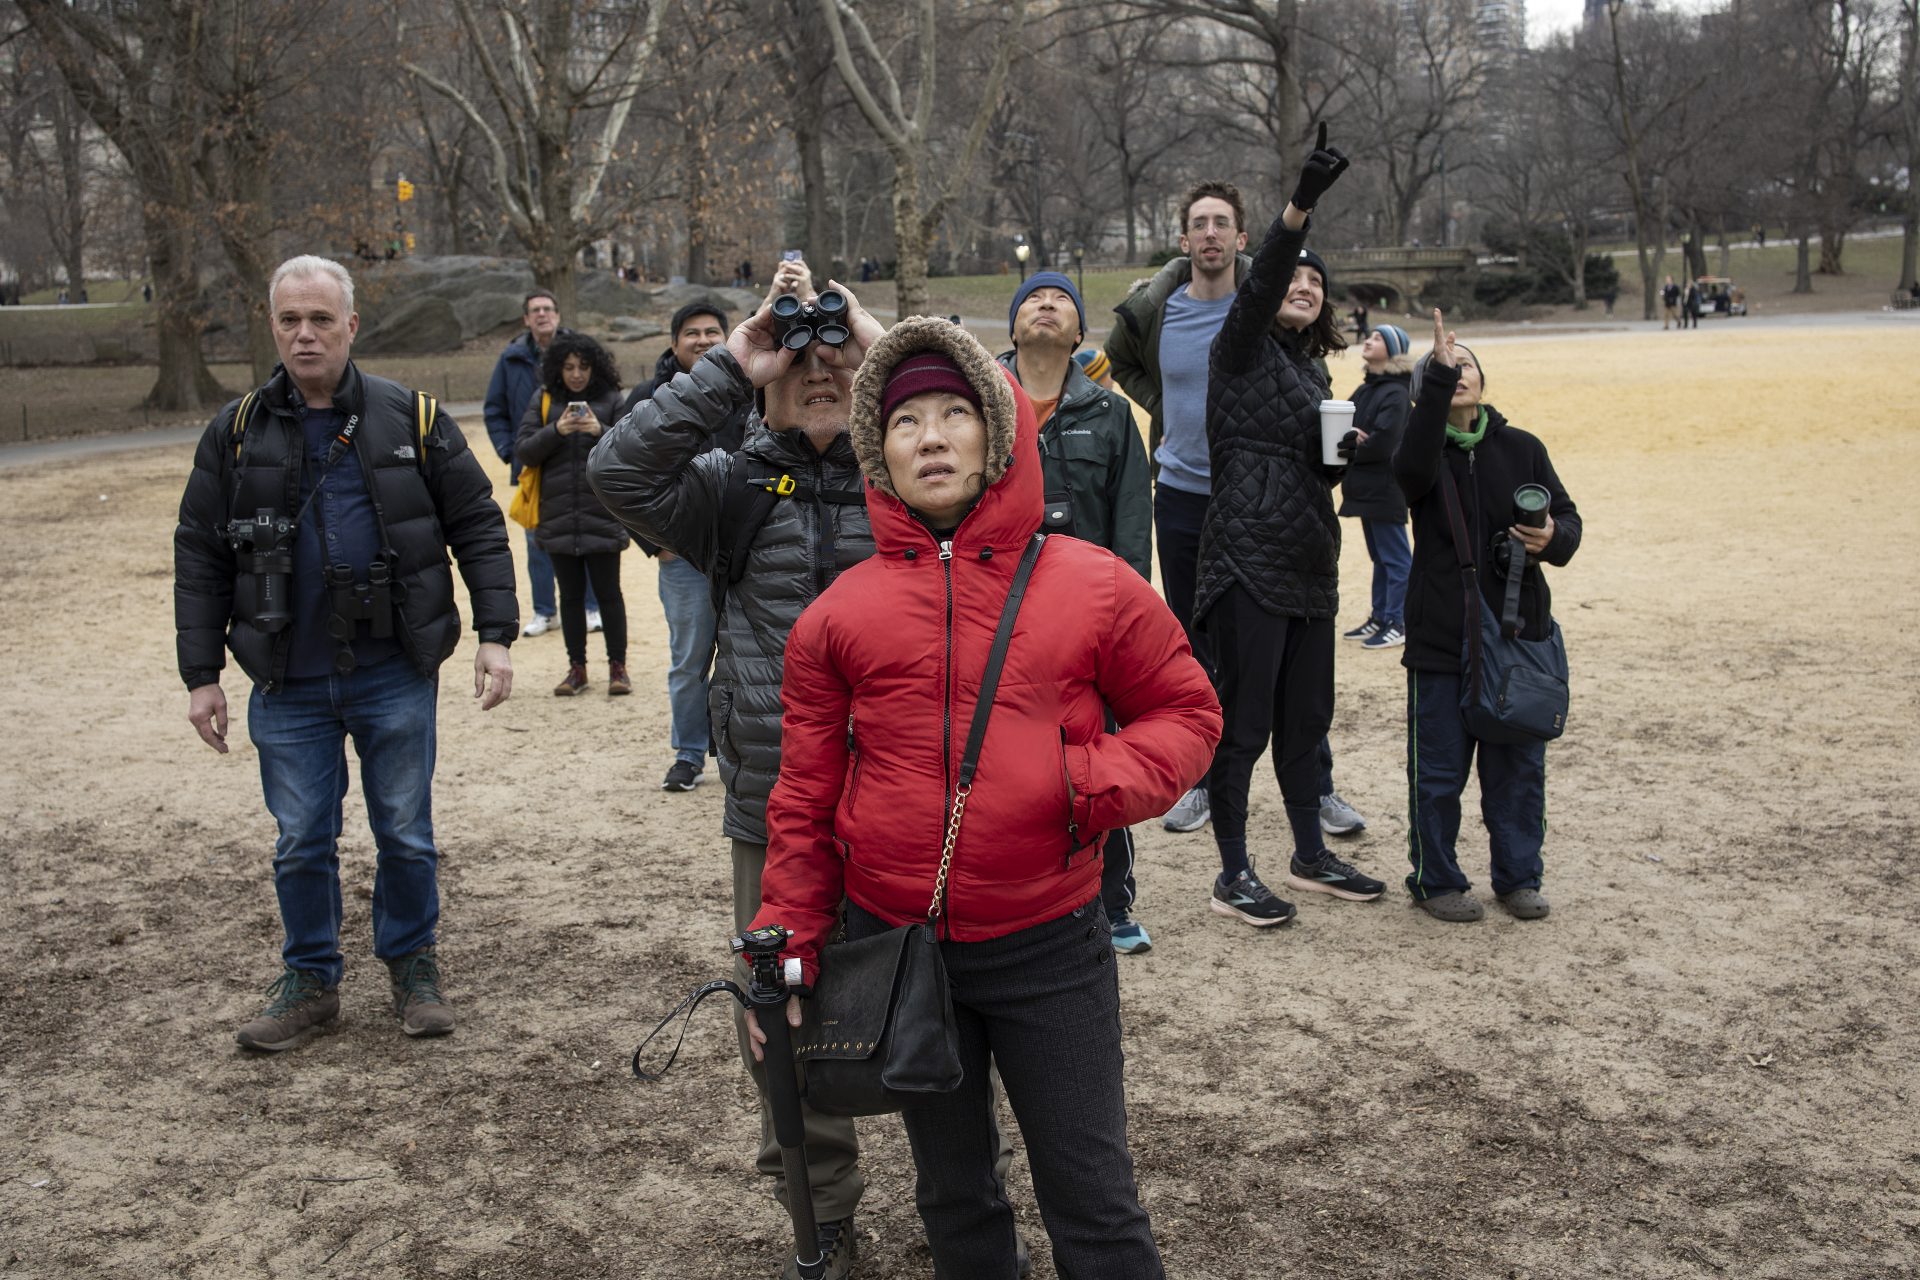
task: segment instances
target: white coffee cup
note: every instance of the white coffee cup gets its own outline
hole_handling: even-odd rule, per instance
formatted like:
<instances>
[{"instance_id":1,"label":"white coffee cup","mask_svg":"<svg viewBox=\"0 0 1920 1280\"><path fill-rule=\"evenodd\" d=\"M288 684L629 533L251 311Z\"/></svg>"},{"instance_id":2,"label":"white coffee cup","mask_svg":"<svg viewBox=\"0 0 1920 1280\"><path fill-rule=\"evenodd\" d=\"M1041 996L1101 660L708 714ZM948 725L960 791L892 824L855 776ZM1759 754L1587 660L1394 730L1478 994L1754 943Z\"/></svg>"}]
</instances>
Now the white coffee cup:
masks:
<instances>
[{"instance_id":1,"label":"white coffee cup","mask_svg":"<svg viewBox=\"0 0 1920 1280\"><path fill-rule=\"evenodd\" d=\"M1338 446L1347 433L1354 429L1355 403L1349 400L1322 400L1319 405L1323 464L1330 466L1347 466L1349 460L1340 456Z\"/></svg>"}]
</instances>

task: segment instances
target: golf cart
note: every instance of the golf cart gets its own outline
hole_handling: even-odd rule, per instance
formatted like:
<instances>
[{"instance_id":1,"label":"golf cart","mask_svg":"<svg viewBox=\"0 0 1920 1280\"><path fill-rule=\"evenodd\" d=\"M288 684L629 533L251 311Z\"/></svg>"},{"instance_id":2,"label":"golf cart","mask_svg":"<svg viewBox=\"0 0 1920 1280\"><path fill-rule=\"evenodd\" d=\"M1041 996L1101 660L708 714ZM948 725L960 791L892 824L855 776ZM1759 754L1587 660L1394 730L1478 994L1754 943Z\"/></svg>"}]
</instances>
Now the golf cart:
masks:
<instances>
[{"instance_id":1,"label":"golf cart","mask_svg":"<svg viewBox=\"0 0 1920 1280\"><path fill-rule=\"evenodd\" d=\"M1702 316L1743 316L1748 313L1744 290L1728 277L1701 277L1697 282L1703 293Z\"/></svg>"}]
</instances>

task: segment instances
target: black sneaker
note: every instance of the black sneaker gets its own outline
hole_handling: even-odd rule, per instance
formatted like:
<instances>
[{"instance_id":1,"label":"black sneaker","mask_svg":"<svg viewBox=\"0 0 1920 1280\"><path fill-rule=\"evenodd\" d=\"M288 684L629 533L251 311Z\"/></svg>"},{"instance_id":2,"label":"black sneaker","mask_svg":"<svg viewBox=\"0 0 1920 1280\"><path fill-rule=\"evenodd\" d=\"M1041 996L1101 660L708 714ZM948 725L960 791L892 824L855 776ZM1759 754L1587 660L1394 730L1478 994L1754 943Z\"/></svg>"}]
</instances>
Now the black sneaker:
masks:
<instances>
[{"instance_id":1,"label":"black sneaker","mask_svg":"<svg viewBox=\"0 0 1920 1280\"><path fill-rule=\"evenodd\" d=\"M1315 861L1305 861L1296 855L1291 861L1287 883L1291 887L1305 891L1326 893L1349 901L1369 901L1379 898L1384 891L1384 884L1362 874L1354 867L1323 848Z\"/></svg>"},{"instance_id":2,"label":"black sneaker","mask_svg":"<svg viewBox=\"0 0 1920 1280\"><path fill-rule=\"evenodd\" d=\"M1252 873L1251 869L1240 873L1230 882L1217 877L1212 890L1210 906L1215 913L1238 919L1255 927L1269 927L1286 923L1296 916L1295 909L1291 904L1279 898Z\"/></svg>"},{"instance_id":3,"label":"black sneaker","mask_svg":"<svg viewBox=\"0 0 1920 1280\"><path fill-rule=\"evenodd\" d=\"M683 760L676 760L667 772L661 785L663 790L678 792L691 792L695 789L699 779L700 771L696 765Z\"/></svg>"},{"instance_id":4,"label":"black sneaker","mask_svg":"<svg viewBox=\"0 0 1920 1280\"><path fill-rule=\"evenodd\" d=\"M1365 641L1377 633L1381 628L1381 623L1370 615L1363 623L1356 627L1342 633L1342 639L1353 641Z\"/></svg>"}]
</instances>

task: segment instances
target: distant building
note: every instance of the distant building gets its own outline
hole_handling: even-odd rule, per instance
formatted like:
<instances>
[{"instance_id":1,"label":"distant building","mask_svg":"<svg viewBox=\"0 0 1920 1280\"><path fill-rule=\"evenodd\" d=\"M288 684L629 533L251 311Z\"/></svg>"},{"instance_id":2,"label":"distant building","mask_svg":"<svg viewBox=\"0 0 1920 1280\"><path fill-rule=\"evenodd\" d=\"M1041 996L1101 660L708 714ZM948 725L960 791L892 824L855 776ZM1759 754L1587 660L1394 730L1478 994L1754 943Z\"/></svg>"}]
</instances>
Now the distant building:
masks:
<instances>
[{"instance_id":1,"label":"distant building","mask_svg":"<svg viewBox=\"0 0 1920 1280\"><path fill-rule=\"evenodd\" d=\"M1478 38L1488 48L1513 53L1525 48L1525 0L1476 0L1474 8ZM1597 0L1587 0L1590 9Z\"/></svg>"}]
</instances>

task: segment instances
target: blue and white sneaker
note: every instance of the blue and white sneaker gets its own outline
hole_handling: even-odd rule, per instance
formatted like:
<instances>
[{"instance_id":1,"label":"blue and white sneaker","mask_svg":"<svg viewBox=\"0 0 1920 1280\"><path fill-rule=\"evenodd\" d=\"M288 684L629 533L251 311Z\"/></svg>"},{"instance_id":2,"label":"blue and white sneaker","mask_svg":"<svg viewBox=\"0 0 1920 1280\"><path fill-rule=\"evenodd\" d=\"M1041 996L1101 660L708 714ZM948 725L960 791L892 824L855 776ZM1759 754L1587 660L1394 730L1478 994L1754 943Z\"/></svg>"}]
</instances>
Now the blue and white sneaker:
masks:
<instances>
[{"instance_id":1,"label":"blue and white sneaker","mask_svg":"<svg viewBox=\"0 0 1920 1280\"><path fill-rule=\"evenodd\" d=\"M1250 869L1240 873L1230 882L1217 876L1212 889L1210 909L1219 914L1233 918L1255 927L1270 927L1284 924L1293 919L1296 913L1293 905L1281 899L1259 880Z\"/></svg>"},{"instance_id":2,"label":"blue and white sneaker","mask_svg":"<svg viewBox=\"0 0 1920 1280\"><path fill-rule=\"evenodd\" d=\"M1370 615L1363 623L1356 627L1342 633L1342 639L1353 641L1366 641L1377 633L1381 628L1381 623Z\"/></svg>"},{"instance_id":3,"label":"blue and white sneaker","mask_svg":"<svg viewBox=\"0 0 1920 1280\"><path fill-rule=\"evenodd\" d=\"M1111 922L1112 943L1114 950L1123 954L1143 953L1151 950L1152 941L1144 925L1129 916L1122 915Z\"/></svg>"},{"instance_id":4,"label":"blue and white sneaker","mask_svg":"<svg viewBox=\"0 0 1920 1280\"><path fill-rule=\"evenodd\" d=\"M1375 633L1364 640L1362 647L1367 650L1378 650L1404 646L1406 638L1403 627L1397 623L1387 623L1380 627Z\"/></svg>"}]
</instances>

